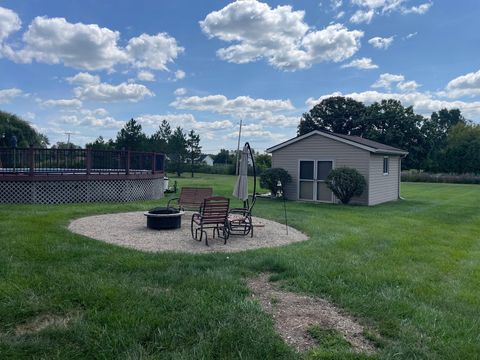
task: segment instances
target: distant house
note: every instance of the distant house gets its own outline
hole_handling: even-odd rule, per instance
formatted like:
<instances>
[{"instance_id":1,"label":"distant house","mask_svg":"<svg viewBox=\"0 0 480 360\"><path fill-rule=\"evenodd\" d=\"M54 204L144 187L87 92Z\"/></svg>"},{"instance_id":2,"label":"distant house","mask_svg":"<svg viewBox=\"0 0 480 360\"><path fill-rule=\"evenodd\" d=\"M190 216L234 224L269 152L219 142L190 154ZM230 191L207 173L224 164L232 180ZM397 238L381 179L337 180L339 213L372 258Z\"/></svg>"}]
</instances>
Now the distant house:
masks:
<instances>
[{"instance_id":1,"label":"distant house","mask_svg":"<svg viewBox=\"0 0 480 360\"><path fill-rule=\"evenodd\" d=\"M211 155L201 155L198 160L199 163L203 163L209 166L213 166L214 164L214 160Z\"/></svg>"},{"instance_id":2,"label":"distant house","mask_svg":"<svg viewBox=\"0 0 480 360\"><path fill-rule=\"evenodd\" d=\"M324 202L339 202L326 185L325 181L332 168L349 167L357 169L365 178L367 182L367 187L362 195L352 199L352 203L368 205L374 205L389 201L396 200L400 197L400 185L401 159L407 155L407 151L393 147L360 137L315 130L302 136L295 137L266 150L272 154L272 167L284 168L292 176L292 182L285 186L285 195L290 199Z\"/></svg>"}]
</instances>

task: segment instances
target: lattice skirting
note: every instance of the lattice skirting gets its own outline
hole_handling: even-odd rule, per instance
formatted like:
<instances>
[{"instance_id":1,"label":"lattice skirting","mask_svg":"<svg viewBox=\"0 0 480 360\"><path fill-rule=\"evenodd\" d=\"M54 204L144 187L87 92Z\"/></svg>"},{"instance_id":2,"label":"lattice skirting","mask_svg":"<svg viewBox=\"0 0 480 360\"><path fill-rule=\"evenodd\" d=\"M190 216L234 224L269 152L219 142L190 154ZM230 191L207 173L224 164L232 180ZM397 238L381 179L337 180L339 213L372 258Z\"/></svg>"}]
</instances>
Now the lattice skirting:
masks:
<instances>
[{"instance_id":1,"label":"lattice skirting","mask_svg":"<svg viewBox=\"0 0 480 360\"><path fill-rule=\"evenodd\" d=\"M124 202L140 200L159 199L163 196L163 179L160 178L156 179L91 180L28 181L0 181L0 203L29 203L48 204L71 203L94 202Z\"/></svg>"}]
</instances>

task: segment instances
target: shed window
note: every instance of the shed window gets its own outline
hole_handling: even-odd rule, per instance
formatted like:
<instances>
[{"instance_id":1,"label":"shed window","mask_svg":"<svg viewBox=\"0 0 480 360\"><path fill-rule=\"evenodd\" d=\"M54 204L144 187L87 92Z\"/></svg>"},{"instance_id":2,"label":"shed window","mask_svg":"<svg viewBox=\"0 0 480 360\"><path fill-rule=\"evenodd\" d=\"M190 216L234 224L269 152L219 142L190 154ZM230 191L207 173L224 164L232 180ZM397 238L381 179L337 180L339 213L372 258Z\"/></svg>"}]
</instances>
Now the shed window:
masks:
<instances>
[{"instance_id":1,"label":"shed window","mask_svg":"<svg viewBox=\"0 0 480 360\"><path fill-rule=\"evenodd\" d=\"M384 157L383 162L383 173L384 175L388 175L389 173L389 159L386 155L386 157Z\"/></svg>"}]
</instances>

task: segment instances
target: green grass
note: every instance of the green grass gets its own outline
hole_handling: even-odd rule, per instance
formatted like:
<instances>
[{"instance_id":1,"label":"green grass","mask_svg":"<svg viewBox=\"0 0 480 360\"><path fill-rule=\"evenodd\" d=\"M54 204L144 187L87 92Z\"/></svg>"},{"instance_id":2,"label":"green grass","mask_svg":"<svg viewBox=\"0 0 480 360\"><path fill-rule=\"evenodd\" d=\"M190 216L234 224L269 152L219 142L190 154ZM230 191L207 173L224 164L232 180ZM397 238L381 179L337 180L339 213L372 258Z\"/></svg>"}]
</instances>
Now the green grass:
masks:
<instances>
[{"instance_id":1,"label":"green grass","mask_svg":"<svg viewBox=\"0 0 480 360\"><path fill-rule=\"evenodd\" d=\"M249 301L244 277L265 271L273 272L292 291L327 298L352 315L380 337L378 358L413 359L423 358L476 359L480 353L480 187L475 185L408 183L401 186L405 200L373 207L348 206L287 202L289 223L309 235L312 240L280 248L256 250L243 253L194 255L176 253L148 254L107 244L70 233L65 227L71 219L93 214L147 209L159 203L154 201L124 204L83 204L54 206L36 205L0 205L0 358L91 359L293 359L312 356L298 354L286 345L274 331L271 319L256 303ZM15 335L15 326L47 314L74 317L67 327L51 327L33 334ZM179 185L213 186L215 193L230 196L235 180L234 176L200 175L193 179L187 177L178 179ZM257 216L283 221L283 210L281 201L260 199L255 208ZM336 358L345 351L344 344L333 341L312 358Z\"/></svg>"}]
</instances>

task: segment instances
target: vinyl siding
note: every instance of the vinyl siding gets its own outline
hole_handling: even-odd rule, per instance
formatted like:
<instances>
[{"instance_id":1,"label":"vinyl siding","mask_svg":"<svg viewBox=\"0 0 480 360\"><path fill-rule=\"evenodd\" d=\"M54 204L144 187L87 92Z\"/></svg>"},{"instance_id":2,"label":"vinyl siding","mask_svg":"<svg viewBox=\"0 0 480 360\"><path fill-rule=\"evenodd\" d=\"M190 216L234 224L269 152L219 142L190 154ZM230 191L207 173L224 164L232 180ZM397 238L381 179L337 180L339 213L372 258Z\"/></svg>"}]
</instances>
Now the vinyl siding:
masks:
<instances>
[{"instance_id":1,"label":"vinyl siding","mask_svg":"<svg viewBox=\"0 0 480 360\"><path fill-rule=\"evenodd\" d=\"M377 155L371 154L370 157L369 188L369 205L374 205L389 201L397 200L399 196L398 192L399 188L399 163L400 157L389 155L389 175L383 175L383 163L384 155Z\"/></svg>"},{"instance_id":2,"label":"vinyl siding","mask_svg":"<svg viewBox=\"0 0 480 360\"><path fill-rule=\"evenodd\" d=\"M318 135L313 135L305 139L299 141L277 150L272 153L272 167L277 167L285 169L292 176L292 182L287 185L285 189L287 198L298 200L298 172L299 160L333 160L335 169L343 166L355 168L366 178L368 184L368 180L370 169L369 165L370 155L368 151L331 139ZM363 194L359 197L352 199L352 203L368 204L368 185Z\"/></svg>"}]
</instances>

